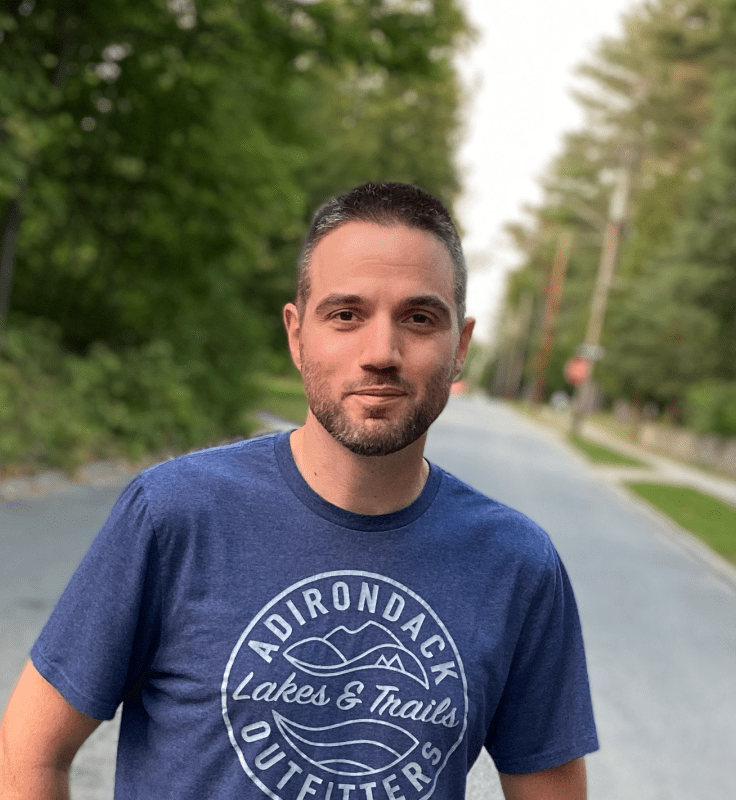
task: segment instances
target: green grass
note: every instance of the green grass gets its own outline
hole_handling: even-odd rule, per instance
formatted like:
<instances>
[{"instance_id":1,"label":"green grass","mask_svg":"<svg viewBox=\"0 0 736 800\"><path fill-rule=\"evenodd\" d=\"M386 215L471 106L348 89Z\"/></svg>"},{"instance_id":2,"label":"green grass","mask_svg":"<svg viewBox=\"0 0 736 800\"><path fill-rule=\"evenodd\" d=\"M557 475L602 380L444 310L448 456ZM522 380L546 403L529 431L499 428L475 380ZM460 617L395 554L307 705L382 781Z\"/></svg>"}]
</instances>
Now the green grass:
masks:
<instances>
[{"instance_id":1,"label":"green grass","mask_svg":"<svg viewBox=\"0 0 736 800\"><path fill-rule=\"evenodd\" d=\"M646 467L644 463L603 446L589 441L577 435L570 435L568 438L570 442L583 452L590 460L596 463L613 465L617 466Z\"/></svg>"},{"instance_id":2,"label":"green grass","mask_svg":"<svg viewBox=\"0 0 736 800\"><path fill-rule=\"evenodd\" d=\"M259 386L263 394L259 402L259 409L284 418L299 424L303 423L306 417L308 406L304 395L300 376L296 372L295 376L263 376L259 381Z\"/></svg>"},{"instance_id":3,"label":"green grass","mask_svg":"<svg viewBox=\"0 0 736 800\"><path fill-rule=\"evenodd\" d=\"M684 528L692 533L714 550L732 563L736 564L736 509L721 501L692 488L640 482L631 482L626 485L637 494L663 512Z\"/></svg>"}]
</instances>

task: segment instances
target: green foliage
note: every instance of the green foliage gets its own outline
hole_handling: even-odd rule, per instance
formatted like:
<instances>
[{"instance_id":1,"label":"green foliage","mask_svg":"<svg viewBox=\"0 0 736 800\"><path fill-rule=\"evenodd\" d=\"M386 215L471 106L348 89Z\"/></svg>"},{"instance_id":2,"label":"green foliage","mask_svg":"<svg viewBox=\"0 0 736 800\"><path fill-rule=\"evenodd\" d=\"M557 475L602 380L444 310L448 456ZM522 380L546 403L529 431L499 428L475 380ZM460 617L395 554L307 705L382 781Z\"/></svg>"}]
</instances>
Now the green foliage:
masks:
<instances>
[{"instance_id":1,"label":"green foliage","mask_svg":"<svg viewBox=\"0 0 736 800\"><path fill-rule=\"evenodd\" d=\"M727 437L736 437L736 382L721 382L714 380L707 380L689 387L686 394L684 414L686 423L698 432L704 434L715 434Z\"/></svg>"},{"instance_id":2,"label":"green foliage","mask_svg":"<svg viewBox=\"0 0 736 800\"><path fill-rule=\"evenodd\" d=\"M254 374L288 364L279 311L293 291L293 270L301 238L315 206L329 195L370 179L399 179L418 183L451 203L459 188L452 160L459 99L451 58L469 34L455 0L419 3L390 0L324 0L316 4L289 0L213 0L205 4L166 0L145 3L54 0L35 4L29 0L0 13L0 231L11 218L10 208L24 186L17 246L0 239L0 269L14 256L15 270L8 340L19 325L24 347L39 348L39 330L54 331L48 343L65 366L62 372L39 367L37 382L61 381L61 390L105 396L104 418L117 439L152 447L237 430L244 407L255 397ZM70 453L92 448L103 419L87 416L81 431L73 404L58 412L60 430L68 431ZM205 406L212 423L199 429ZM31 334L27 319L45 321Z\"/></svg>"},{"instance_id":3,"label":"green foliage","mask_svg":"<svg viewBox=\"0 0 736 800\"><path fill-rule=\"evenodd\" d=\"M647 466L640 461L632 458L631 458L611 449L585 439L577 435L569 435L568 440L585 454L590 460L596 463L616 466L641 467Z\"/></svg>"},{"instance_id":4,"label":"green foliage","mask_svg":"<svg viewBox=\"0 0 736 800\"><path fill-rule=\"evenodd\" d=\"M736 510L731 506L698 491L687 487L636 482L626 484L636 493L666 514L684 528L697 536L718 553L736 564Z\"/></svg>"},{"instance_id":5,"label":"green foliage","mask_svg":"<svg viewBox=\"0 0 736 800\"><path fill-rule=\"evenodd\" d=\"M140 348L114 352L102 344L95 345L85 358L66 352L61 345L59 329L49 323L36 320L13 326L4 336L0 362L0 460L4 469L73 468L87 460L117 456L141 458L144 454L186 450L194 446L249 432L243 407L234 415L223 414L218 407L214 412L207 396L198 391L197 377L190 366L178 360L169 342L153 340Z\"/></svg>"},{"instance_id":6,"label":"green foliage","mask_svg":"<svg viewBox=\"0 0 736 800\"><path fill-rule=\"evenodd\" d=\"M261 376L259 383L261 394L259 405L260 409L298 424L302 424L306 418L308 406L303 390L301 378L298 372L292 368L289 374L280 376Z\"/></svg>"},{"instance_id":7,"label":"green foliage","mask_svg":"<svg viewBox=\"0 0 736 800\"><path fill-rule=\"evenodd\" d=\"M608 360L601 376L603 384L612 392L639 401L652 398L672 406L680 403L689 386L713 373L718 361L717 339L718 325L711 311L698 301L705 279L704 274L663 260L656 261L652 258L632 285L626 301L613 308L609 325Z\"/></svg>"},{"instance_id":8,"label":"green foliage","mask_svg":"<svg viewBox=\"0 0 736 800\"><path fill-rule=\"evenodd\" d=\"M450 61L465 32L464 21L452 0L421 6L377 0L288 3L213 2L199 9L188 3L131 4L116 0L102 7L85 1L24 4L1 18L0 133L4 139L0 169L0 189L11 200L22 178L28 179L12 307L26 314L53 319L60 324L65 342L80 351L99 339L113 346L173 335L179 348L190 325L191 303L211 305L211 328L220 317L213 295L223 288L246 304L251 315L265 312L270 319L291 292L292 265L308 215L327 195L368 179L400 178L417 182L451 202L458 188L451 155L459 95ZM242 350L234 327L226 339Z\"/></svg>"},{"instance_id":9,"label":"green foliage","mask_svg":"<svg viewBox=\"0 0 736 800\"><path fill-rule=\"evenodd\" d=\"M637 404L654 400L677 418L691 386L706 381L736 381L736 168L736 78L732 67L736 44L736 0L656 0L634 9L628 16L621 36L602 41L593 58L580 68L589 88L577 94L587 114L584 128L567 136L560 156L554 161L544 182L545 198L527 223L511 228L526 259L523 268L514 276L509 292L510 315L525 292L533 292L536 316L528 328L526 383L533 379L542 301L556 244L563 231L574 231L575 239L564 291L548 389L566 388L560 371L583 340L616 171L624 164L631 168L632 186L627 218L620 239L616 276L609 299L602 341L606 353L594 376L609 398L624 398Z\"/></svg>"}]
</instances>

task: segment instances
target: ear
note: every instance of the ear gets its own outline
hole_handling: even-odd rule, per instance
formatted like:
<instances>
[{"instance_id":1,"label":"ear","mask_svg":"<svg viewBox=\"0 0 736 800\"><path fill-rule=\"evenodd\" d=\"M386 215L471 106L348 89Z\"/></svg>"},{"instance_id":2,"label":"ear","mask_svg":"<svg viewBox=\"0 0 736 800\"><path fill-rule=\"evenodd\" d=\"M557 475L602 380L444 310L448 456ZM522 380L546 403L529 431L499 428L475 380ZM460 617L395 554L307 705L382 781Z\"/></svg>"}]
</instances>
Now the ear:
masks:
<instances>
[{"instance_id":1,"label":"ear","mask_svg":"<svg viewBox=\"0 0 736 800\"><path fill-rule=\"evenodd\" d=\"M283 319L287 335L289 348L293 363L300 372L301 370L300 345L299 347L301 326L298 310L294 303L288 303L284 306L283 313Z\"/></svg>"},{"instance_id":2,"label":"ear","mask_svg":"<svg viewBox=\"0 0 736 800\"><path fill-rule=\"evenodd\" d=\"M463 327L460 333L460 338L455 358L455 373L454 377L457 378L461 371L466 359L471 339L475 324L475 318L466 318L463 323Z\"/></svg>"}]
</instances>

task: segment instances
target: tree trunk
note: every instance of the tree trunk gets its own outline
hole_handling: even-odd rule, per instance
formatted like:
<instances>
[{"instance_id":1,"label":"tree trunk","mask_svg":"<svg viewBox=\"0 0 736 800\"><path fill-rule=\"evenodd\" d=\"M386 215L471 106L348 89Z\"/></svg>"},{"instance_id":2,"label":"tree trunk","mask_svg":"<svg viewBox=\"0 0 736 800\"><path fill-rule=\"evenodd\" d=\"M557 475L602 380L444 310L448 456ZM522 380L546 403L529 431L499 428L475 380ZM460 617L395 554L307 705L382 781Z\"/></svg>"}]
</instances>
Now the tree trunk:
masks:
<instances>
[{"instance_id":1,"label":"tree trunk","mask_svg":"<svg viewBox=\"0 0 736 800\"><path fill-rule=\"evenodd\" d=\"M22 204L26 186L26 178L20 182L16 197L9 204L2 225L2 229L0 233L0 328L6 323L9 310L15 262L15 252L17 236L22 216Z\"/></svg>"}]
</instances>

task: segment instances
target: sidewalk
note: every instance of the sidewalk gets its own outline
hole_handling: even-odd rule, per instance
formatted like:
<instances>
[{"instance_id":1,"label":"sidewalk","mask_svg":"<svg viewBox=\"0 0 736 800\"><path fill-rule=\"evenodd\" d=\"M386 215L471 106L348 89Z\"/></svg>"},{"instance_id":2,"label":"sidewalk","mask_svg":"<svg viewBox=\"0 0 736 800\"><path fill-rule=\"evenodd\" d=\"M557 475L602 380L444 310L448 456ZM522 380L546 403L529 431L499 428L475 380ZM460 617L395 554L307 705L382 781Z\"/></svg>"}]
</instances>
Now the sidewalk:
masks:
<instances>
[{"instance_id":1,"label":"sidewalk","mask_svg":"<svg viewBox=\"0 0 736 800\"><path fill-rule=\"evenodd\" d=\"M711 474L699 468L653 452L642 446L609 433L587 420L582 429L583 437L591 441L643 462L643 467L620 466L589 462L590 468L628 497L629 501L635 503L647 514L661 523L661 530L736 590L736 567L668 516L639 497L627 487L625 483L635 481L666 484L693 488L736 507L736 481L723 476ZM569 426L567 415L555 412L544 406L538 414L531 417L548 429L552 429L562 442L581 457L586 458L566 439Z\"/></svg>"},{"instance_id":2,"label":"sidewalk","mask_svg":"<svg viewBox=\"0 0 736 800\"><path fill-rule=\"evenodd\" d=\"M641 445L615 435L586 420L582 433L584 438L642 462L647 466L641 467L633 467L599 464L594 465L597 472L620 484L631 481L640 481L685 486L699 490L736 507L736 480L709 472L702 468L679 461L652 451ZM541 407L531 417L543 424L555 429L561 437L565 437L569 428L568 414L556 412L547 407Z\"/></svg>"},{"instance_id":3,"label":"sidewalk","mask_svg":"<svg viewBox=\"0 0 736 800\"><path fill-rule=\"evenodd\" d=\"M615 436L603 430L588 421L584 426L583 433L586 438L644 462L648 465L646 468L604 467L611 472L611 477L621 482L628 481L644 481L686 486L700 490L736 507L736 480L708 472L701 468L677 461Z\"/></svg>"}]
</instances>

